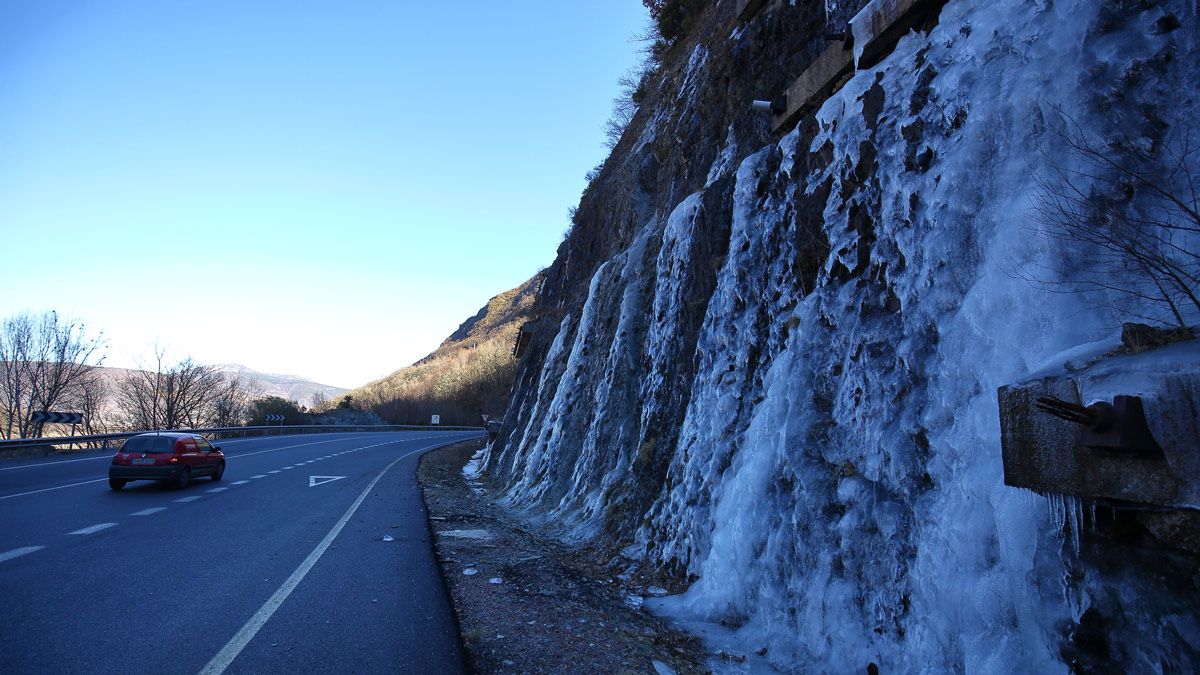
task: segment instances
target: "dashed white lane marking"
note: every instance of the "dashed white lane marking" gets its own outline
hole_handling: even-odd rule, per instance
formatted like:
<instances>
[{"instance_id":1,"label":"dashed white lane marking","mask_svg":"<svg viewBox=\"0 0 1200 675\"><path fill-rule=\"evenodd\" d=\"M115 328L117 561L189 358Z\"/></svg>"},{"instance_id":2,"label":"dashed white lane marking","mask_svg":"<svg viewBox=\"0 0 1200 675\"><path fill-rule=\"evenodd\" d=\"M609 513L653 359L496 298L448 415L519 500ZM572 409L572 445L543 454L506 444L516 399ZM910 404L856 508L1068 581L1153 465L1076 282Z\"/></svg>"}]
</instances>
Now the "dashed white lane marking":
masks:
<instances>
[{"instance_id":1,"label":"dashed white lane marking","mask_svg":"<svg viewBox=\"0 0 1200 675\"><path fill-rule=\"evenodd\" d=\"M129 514L132 516L146 516L150 515L166 510L166 507L153 507Z\"/></svg>"},{"instance_id":2,"label":"dashed white lane marking","mask_svg":"<svg viewBox=\"0 0 1200 675\"><path fill-rule=\"evenodd\" d=\"M101 523L68 533L68 535L88 535L117 525L117 523Z\"/></svg>"},{"instance_id":3,"label":"dashed white lane marking","mask_svg":"<svg viewBox=\"0 0 1200 675\"><path fill-rule=\"evenodd\" d=\"M264 478L267 476L264 474L259 474L251 477L252 481L254 479L259 479Z\"/></svg>"},{"instance_id":4,"label":"dashed white lane marking","mask_svg":"<svg viewBox=\"0 0 1200 675\"><path fill-rule=\"evenodd\" d=\"M208 493L217 493L225 491L229 489L230 488L224 487L216 487L218 488L213 488L206 491Z\"/></svg>"},{"instance_id":5,"label":"dashed white lane marking","mask_svg":"<svg viewBox=\"0 0 1200 675\"><path fill-rule=\"evenodd\" d=\"M248 484L250 480L239 480L241 481L236 481L230 484L233 485L241 485Z\"/></svg>"},{"instance_id":6,"label":"dashed white lane marking","mask_svg":"<svg viewBox=\"0 0 1200 675\"><path fill-rule=\"evenodd\" d=\"M284 469L282 470L289 470L295 468L295 466L287 466L282 468Z\"/></svg>"},{"instance_id":7,"label":"dashed white lane marking","mask_svg":"<svg viewBox=\"0 0 1200 675\"><path fill-rule=\"evenodd\" d=\"M349 440L360 440L360 438L336 438L331 439L274 448L235 455L227 455L228 457L233 458L245 457L260 454L299 447L303 447L312 445L337 442Z\"/></svg>"},{"instance_id":8,"label":"dashed white lane marking","mask_svg":"<svg viewBox=\"0 0 1200 675\"><path fill-rule=\"evenodd\" d=\"M271 474L276 474L280 473L280 470L272 470L267 473Z\"/></svg>"},{"instance_id":9,"label":"dashed white lane marking","mask_svg":"<svg viewBox=\"0 0 1200 675\"><path fill-rule=\"evenodd\" d=\"M198 500L202 498L201 496L190 496L174 500L174 502L179 503L187 503L192 502Z\"/></svg>"},{"instance_id":10,"label":"dashed white lane marking","mask_svg":"<svg viewBox=\"0 0 1200 675\"><path fill-rule=\"evenodd\" d=\"M35 552L46 547L43 546L31 546L16 549L1 553L0 554L0 563L26 554Z\"/></svg>"},{"instance_id":11,"label":"dashed white lane marking","mask_svg":"<svg viewBox=\"0 0 1200 675\"><path fill-rule=\"evenodd\" d=\"M403 459L426 450L428 448L421 448L395 459L377 475L352 504L346 512L311 553L266 602L242 627L206 666L200 671L200 675L218 675L224 672L285 601L319 559L349 521L373 488L392 467Z\"/></svg>"}]
</instances>

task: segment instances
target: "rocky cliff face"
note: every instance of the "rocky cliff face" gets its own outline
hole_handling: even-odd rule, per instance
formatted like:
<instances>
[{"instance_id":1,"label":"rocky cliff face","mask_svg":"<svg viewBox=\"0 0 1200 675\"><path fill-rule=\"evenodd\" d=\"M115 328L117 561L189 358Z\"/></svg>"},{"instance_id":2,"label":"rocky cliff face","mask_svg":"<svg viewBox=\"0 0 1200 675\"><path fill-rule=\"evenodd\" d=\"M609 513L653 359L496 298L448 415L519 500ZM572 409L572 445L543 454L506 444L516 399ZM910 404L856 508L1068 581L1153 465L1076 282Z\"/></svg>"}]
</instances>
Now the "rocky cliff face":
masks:
<instances>
[{"instance_id":1,"label":"rocky cliff face","mask_svg":"<svg viewBox=\"0 0 1200 675\"><path fill-rule=\"evenodd\" d=\"M1129 315L1171 318L1133 294L1081 286L1099 271L1124 274L1081 242L1049 235L1037 226L1039 197L1066 165L1085 193L1108 184L1070 151L1083 137L1115 156L1164 148L1197 122L1196 7L1190 2L1051 0L950 0L928 31L908 34L880 64L856 72L836 94L779 137L748 103L780 93L826 46L827 24L865 3L772 3L742 26L729 0L712 6L668 56L640 111L580 204L575 226L547 275L503 430L482 461L487 475L508 503L570 540L618 552L687 586L659 607L781 670L855 671L873 663L896 670L1060 671L1113 663L1142 670L1193 670L1200 666L1196 563L1186 555L1103 542L1065 547L1052 502L1003 484L995 391L1086 343L1111 336ZM1130 185L1114 199L1133 209L1147 196L1144 186Z\"/></svg>"}]
</instances>

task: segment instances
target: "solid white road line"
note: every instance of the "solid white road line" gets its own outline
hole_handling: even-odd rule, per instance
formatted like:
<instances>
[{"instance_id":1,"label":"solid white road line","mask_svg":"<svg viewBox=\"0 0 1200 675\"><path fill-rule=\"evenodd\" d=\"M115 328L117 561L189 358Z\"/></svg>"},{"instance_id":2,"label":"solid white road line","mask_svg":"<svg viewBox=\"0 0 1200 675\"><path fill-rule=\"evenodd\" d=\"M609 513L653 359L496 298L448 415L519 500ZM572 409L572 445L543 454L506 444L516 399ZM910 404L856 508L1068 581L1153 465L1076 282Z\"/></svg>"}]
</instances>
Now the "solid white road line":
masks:
<instances>
[{"instance_id":1,"label":"solid white road line","mask_svg":"<svg viewBox=\"0 0 1200 675\"><path fill-rule=\"evenodd\" d=\"M394 460L383 469L366 487L341 518L300 565L264 604L242 627L200 672L200 675L217 675L222 674L284 602L317 562L348 522L373 488L392 467L403 459L428 449L422 448L408 453Z\"/></svg>"},{"instance_id":2,"label":"solid white road line","mask_svg":"<svg viewBox=\"0 0 1200 675\"><path fill-rule=\"evenodd\" d=\"M153 507L129 514L132 516L146 516L150 515L166 510L167 507Z\"/></svg>"},{"instance_id":3,"label":"solid white road line","mask_svg":"<svg viewBox=\"0 0 1200 675\"><path fill-rule=\"evenodd\" d=\"M10 471L61 464L100 460L106 459L111 460L115 450L114 448L113 452L97 457L91 457L56 461L1 468L0 471Z\"/></svg>"},{"instance_id":4,"label":"solid white road line","mask_svg":"<svg viewBox=\"0 0 1200 675\"><path fill-rule=\"evenodd\" d=\"M107 481L107 478L103 478L93 480L48 488L31 491L26 492L0 496L0 500L8 499L23 496L72 487L99 482Z\"/></svg>"},{"instance_id":5,"label":"solid white road line","mask_svg":"<svg viewBox=\"0 0 1200 675\"><path fill-rule=\"evenodd\" d=\"M179 503L189 503L203 498L200 496L189 496L178 499L172 501Z\"/></svg>"},{"instance_id":6,"label":"solid white road line","mask_svg":"<svg viewBox=\"0 0 1200 675\"><path fill-rule=\"evenodd\" d=\"M117 525L117 523L101 523L68 533L68 535L88 535Z\"/></svg>"},{"instance_id":7,"label":"solid white road line","mask_svg":"<svg viewBox=\"0 0 1200 675\"><path fill-rule=\"evenodd\" d=\"M35 552L46 547L43 546L31 546L16 549L1 553L0 554L0 563L26 554Z\"/></svg>"}]
</instances>

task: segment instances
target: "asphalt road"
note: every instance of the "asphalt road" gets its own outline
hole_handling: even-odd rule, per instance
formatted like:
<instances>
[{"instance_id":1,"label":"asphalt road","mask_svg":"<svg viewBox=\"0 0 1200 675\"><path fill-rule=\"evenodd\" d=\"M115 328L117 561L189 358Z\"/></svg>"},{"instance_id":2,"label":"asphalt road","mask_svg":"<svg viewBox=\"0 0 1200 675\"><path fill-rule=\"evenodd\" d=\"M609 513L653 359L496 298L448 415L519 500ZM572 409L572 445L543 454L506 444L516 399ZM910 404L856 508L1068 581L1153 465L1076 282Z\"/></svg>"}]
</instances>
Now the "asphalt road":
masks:
<instances>
[{"instance_id":1,"label":"asphalt road","mask_svg":"<svg viewBox=\"0 0 1200 675\"><path fill-rule=\"evenodd\" d=\"M217 442L227 456L227 471L219 483L200 478L182 491L152 482L134 482L119 493L109 490L105 477L110 453L83 454L69 460L31 459L0 462L0 673L85 672L89 673L460 672L464 669L456 626L430 545L428 523L414 474L419 456L428 449L479 436L480 432L443 431L285 436Z\"/></svg>"}]
</instances>

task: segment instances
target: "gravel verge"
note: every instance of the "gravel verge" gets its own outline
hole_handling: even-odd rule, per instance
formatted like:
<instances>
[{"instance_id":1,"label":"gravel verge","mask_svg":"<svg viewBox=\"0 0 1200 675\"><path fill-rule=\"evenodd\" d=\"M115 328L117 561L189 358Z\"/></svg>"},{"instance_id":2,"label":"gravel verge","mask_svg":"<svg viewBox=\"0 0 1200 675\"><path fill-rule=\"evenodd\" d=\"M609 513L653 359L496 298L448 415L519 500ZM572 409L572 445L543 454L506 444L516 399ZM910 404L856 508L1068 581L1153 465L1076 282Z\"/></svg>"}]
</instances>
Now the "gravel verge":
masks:
<instances>
[{"instance_id":1,"label":"gravel verge","mask_svg":"<svg viewBox=\"0 0 1200 675\"><path fill-rule=\"evenodd\" d=\"M666 625L663 621L635 607L646 590L621 579L586 549L572 549L544 537L494 501L484 486L465 481L461 468L482 443L469 442L433 451L423 456L418 473L430 519L435 548L457 617L469 668L480 673L704 673L705 650L696 638ZM666 589L650 588L652 595Z\"/></svg>"}]
</instances>

